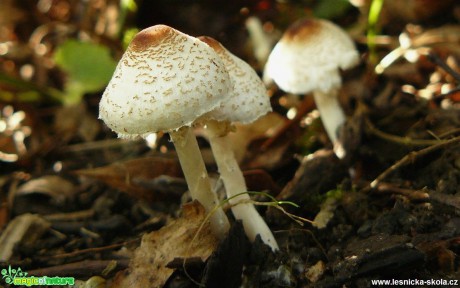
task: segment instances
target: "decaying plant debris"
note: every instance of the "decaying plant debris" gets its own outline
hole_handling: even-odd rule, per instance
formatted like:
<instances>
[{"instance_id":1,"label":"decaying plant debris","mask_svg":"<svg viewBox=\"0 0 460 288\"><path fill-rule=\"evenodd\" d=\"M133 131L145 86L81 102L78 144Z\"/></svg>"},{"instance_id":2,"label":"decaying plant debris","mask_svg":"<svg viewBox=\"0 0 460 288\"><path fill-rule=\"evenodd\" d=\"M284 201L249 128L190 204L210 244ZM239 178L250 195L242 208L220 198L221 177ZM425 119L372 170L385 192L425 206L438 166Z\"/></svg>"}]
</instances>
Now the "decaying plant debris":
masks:
<instances>
[{"instance_id":1,"label":"decaying plant debris","mask_svg":"<svg viewBox=\"0 0 460 288\"><path fill-rule=\"evenodd\" d=\"M4 0L0 5L0 269L19 268L30 276L73 276L79 284L106 287L371 287L372 279L415 279L460 280L460 5L455 1L408 1L402 10L399 0L385 0L379 13L370 13L381 1L311 1L276 1L272 0L226 1L80 1L55 0L23 1ZM98 107L103 91L130 39L141 29L162 23L194 36L206 35L216 39L231 52L248 63L262 76L269 50L292 22L305 17L326 18L341 27L352 37L360 56L359 66L341 72L342 85L338 95L347 119L339 134L347 156L338 159L309 94L300 99L273 85L267 86L273 111L249 125L235 124L227 137L244 174L251 198L276 238L280 250L274 252L257 237L253 243L246 238L242 224L234 219L228 201L220 202L232 223L228 236L221 241L215 238L205 220L207 216L202 206L192 201L174 147L165 133L152 134L144 140L120 140L98 119ZM193 127L204 161L219 199L225 199L225 191L203 127ZM296 125L286 125L292 118Z\"/></svg>"}]
</instances>

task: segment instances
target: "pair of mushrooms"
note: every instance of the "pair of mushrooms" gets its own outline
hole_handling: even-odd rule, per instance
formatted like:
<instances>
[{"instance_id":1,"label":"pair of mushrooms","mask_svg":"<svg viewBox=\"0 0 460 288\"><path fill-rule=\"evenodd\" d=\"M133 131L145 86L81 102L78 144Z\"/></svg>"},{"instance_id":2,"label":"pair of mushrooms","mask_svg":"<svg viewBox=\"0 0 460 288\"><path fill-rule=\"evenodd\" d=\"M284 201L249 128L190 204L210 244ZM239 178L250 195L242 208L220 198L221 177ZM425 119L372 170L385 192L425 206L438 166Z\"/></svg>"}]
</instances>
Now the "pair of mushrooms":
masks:
<instances>
[{"instance_id":1,"label":"pair of mushrooms","mask_svg":"<svg viewBox=\"0 0 460 288\"><path fill-rule=\"evenodd\" d=\"M273 80L282 90L295 94L303 94L312 93L326 132L334 147L334 151L339 158L343 158L346 154L342 144L338 138L338 130L344 123L346 119L345 114L338 100L338 92L341 85L340 69L350 69L358 63L359 57L352 40L341 28L329 21L321 19L301 19L292 24L285 32L270 54L264 69L264 81L268 84Z\"/></svg>"},{"instance_id":2,"label":"pair of mushrooms","mask_svg":"<svg viewBox=\"0 0 460 288\"><path fill-rule=\"evenodd\" d=\"M130 138L145 137L152 133L162 131L168 132L175 146L192 198L199 201L210 214L211 227L215 234L221 238L225 236L229 228L229 222L212 189L204 163L195 137L192 130L192 125L203 125L206 129L212 150L231 205L235 218L242 221L246 233L252 242L259 234L261 239L274 250L279 249L272 233L249 199L244 178L226 136L230 131L232 122L250 123L272 110L264 84L249 65L229 52L217 41L209 37L194 38L165 25L157 25L139 32L134 38L121 58L100 102L100 118L122 138Z\"/></svg>"}]
</instances>

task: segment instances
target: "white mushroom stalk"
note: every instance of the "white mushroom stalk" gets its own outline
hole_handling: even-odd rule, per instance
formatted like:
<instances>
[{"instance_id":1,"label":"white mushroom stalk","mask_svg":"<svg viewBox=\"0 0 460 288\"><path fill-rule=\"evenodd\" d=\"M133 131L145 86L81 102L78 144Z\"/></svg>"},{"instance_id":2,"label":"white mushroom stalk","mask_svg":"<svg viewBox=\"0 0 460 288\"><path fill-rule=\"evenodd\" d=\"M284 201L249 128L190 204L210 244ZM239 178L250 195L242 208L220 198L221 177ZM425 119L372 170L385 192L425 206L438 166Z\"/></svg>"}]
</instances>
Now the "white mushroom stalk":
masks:
<instances>
[{"instance_id":1,"label":"white mushroom stalk","mask_svg":"<svg viewBox=\"0 0 460 288\"><path fill-rule=\"evenodd\" d=\"M343 124L346 120L346 116L338 100L338 89L332 89L325 93L325 92L318 90L313 92L313 96L318 110L321 116L321 119L325 130L329 138L333 145L333 149L338 158L342 159L346 156L346 152L342 144L338 138L338 130Z\"/></svg>"},{"instance_id":2,"label":"white mushroom stalk","mask_svg":"<svg viewBox=\"0 0 460 288\"><path fill-rule=\"evenodd\" d=\"M271 37L264 31L263 24L260 19L255 16L250 16L245 22L245 26L248 32L251 43L254 51L254 55L261 67L263 67L265 64L272 48L276 41L273 36Z\"/></svg>"},{"instance_id":3,"label":"white mushroom stalk","mask_svg":"<svg viewBox=\"0 0 460 288\"><path fill-rule=\"evenodd\" d=\"M213 48L221 58L226 67L234 86L233 90L229 91L230 98L217 108L206 115L205 125L212 151L227 193L233 214L237 220L241 220L247 237L253 242L259 234L264 243L271 247L273 251L278 250L277 242L268 226L250 201L250 197L247 193L247 188L244 177L232 149L230 140L227 136L231 129L231 122L250 123L272 110L267 92L262 82L255 72L247 63L233 55L217 41L209 37L200 37L198 38Z\"/></svg>"},{"instance_id":4,"label":"white mushroom stalk","mask_svg":"<svg viewBox=\"0 0 460 288\"><path fill-rule=\"evenodd\" d=\"M211 188L208 176L196 139L191 130L193 123L203 115L221 105L229 91L231 82L222 62L217 54L207 45L195 38L164 25L157 25L139 32L129 45L118 64L113 76L100 101L99 116L120 138L129 138L146 137L153 132L164 131L169 133L174 144L192 197L201 203L208 212L213 212L210 217L211 226L215 234L221 238L225 236L229 228L228 220Z\"/></svg>"},{"instance_id":5,"label":"white mushroom stalk","mask_svg":"<svg viewBox=\"0 0 460 288\"><path fill-rule=\"evenodd\" d=\"M292 24L285 32L270 54L264 70L264 80L267 84L272 80L284 91L295 94L304 94L312 92L323 123L326 131L333 145L336 155L340 158L345 157L345 152L337 136L338 131L346 119L345 114L338 100L338 91L341 85L340 69L348 69L356 65L359 60L358 53L351 38L338 26L326 20L318 19L302 19Z\"/></svg>"}]
</instances>

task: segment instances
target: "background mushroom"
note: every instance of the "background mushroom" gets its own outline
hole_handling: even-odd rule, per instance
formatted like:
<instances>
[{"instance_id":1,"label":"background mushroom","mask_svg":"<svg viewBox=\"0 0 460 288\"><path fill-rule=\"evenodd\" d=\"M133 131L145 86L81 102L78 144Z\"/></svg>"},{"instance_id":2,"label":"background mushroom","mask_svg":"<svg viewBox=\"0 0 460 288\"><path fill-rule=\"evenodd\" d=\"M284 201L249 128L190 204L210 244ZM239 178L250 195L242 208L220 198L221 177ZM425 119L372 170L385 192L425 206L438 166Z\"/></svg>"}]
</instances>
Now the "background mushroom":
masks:
<instances>
[{"instance_id":1,"label":"background mushroom","mask_svg":"<svg viewBox=\"0 0 460 288\"><path fill-rule=\"evenodd\" d=\"M219 56L207 45L195 38L164 25L157 25L141 31L134 38L119 62L114 74L101 99L99 117L122 138L145 137L151 133L164 130L169 133L174 144L192 197L201 203L211 215L211 225L216 234L221 237L225 235L229 227L228 219L221 208L217 208L218 200L211 187L206 169L195 137L190 127L204 114L219 106L227 97L230 85L229 77Z\"/></svg>"},{"instance_id":2,"label":"background mushroom","mask_svg":"<svg viewBox=\"0 0 460 288\"><path fill-rule=\"evenodd\" d=\"M264 81L267 83L272 80L284 91L295 94L304 94L312 92L324 126L327 133L334 146L335 153L340 158L345 157L345 152L337 136L338 128L345 122L346 118L338 100L338 90L341 85L340 69L347 69L356 65L359 60L358 53L351 38L338 26L329 21L321 19L301 19L292 24L285 32L270 54L264 70Z\"/></svg>"},{"instance_id":3,"label":"background mushroom","mask_svg":"<svg viewBox=\"0 0 460 288\"><path fill-rule=\"evenodd\" d=\"M232 211L236 219L242 220L245 231L250 240L254 241L257 235L260 235L261 239L274 250L278 249L277 243L271 231L252 203L249 203L250 198L247 192L247 188L244 177L231 147L231 141L227 136L231 129L231 122L238 122L246 124L254 121L272 110L265 86L254 70L245 62L231 53L216 40L210 37L198 37L214 49L221 58L229 74L234 87L229 92L230 98L217 108L207 114L204 122L214 156L230 202Z\"/></svg>"}]
</instances>

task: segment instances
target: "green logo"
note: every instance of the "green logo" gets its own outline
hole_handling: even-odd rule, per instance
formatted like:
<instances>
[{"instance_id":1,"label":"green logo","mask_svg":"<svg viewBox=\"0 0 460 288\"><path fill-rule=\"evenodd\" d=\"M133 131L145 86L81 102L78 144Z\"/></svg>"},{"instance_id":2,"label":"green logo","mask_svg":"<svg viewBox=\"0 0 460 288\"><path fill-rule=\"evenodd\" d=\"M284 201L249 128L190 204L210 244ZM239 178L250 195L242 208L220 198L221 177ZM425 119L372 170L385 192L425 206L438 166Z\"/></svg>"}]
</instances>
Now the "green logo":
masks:
<instances>
[{"instance_id":1,"label":"green logo","mask_svg":"<svg viewBox=\"0 0 460 288\"><path fill-rule=\"evenodd\" d=\"M20 268L16 269L12 269L10 265L8 268L9 269L2 269L1 272L2 277L7 284L13 284L15 278L18 277L24 277L28 275L28 273L21 270L23 269Z\"/></svg>"},{"instance_id":2,"label":"green logo","mask_svg":"<svg viewBox=\"0 0 460 288\"><path fill-rule=\"evenodd\" d=\"M29 276L27 277L28 273L24 271L20 268L15 269L8 265L8 269L2 269L1 272L2 277L5 283L12 285L23 285L27 286L42 285L74 285L75 281L74 277L56 277L40 276L42 277Z\"/></svg>"}]
</instances>

